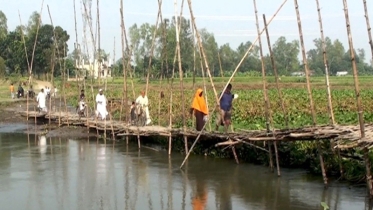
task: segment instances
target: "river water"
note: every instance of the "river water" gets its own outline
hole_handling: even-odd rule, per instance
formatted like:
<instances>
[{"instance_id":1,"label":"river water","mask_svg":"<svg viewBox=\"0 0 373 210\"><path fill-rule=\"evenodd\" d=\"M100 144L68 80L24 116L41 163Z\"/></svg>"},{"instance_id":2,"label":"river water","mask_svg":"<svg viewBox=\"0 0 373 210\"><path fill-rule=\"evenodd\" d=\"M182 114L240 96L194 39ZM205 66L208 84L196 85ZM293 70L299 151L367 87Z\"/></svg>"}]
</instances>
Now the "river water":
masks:
<instances>
[{"instance_id":1,"label":"river water","mask_svg":"<svg viewBox=\"0 0 373 210\"><path fill-rule=\"evenodd\" d=\"M185 156L174 153L169 159L166 151L156 151L144 148L139 151L136 146L127 145L123 142L104 142L93 139L77 140L70 140L31 135L12 133L0 133L0 210L37 209L37 210L52 209L145 209L165 209L169 210L178 209L218 209L222 210L239 209L268 210L317 210L322 209L320 202L328 203L330 209L347 210L354 210L371 209L366 198L366 187L349 187L345 184L331 183L331 187L324 191L321 177L309 176L305 171L282 169L282 176L279 178L269 171L267 167L245 164L236 165L233 160L224 160L198 156L191 156L183 170L178 169Z\"/></svg>"}]
</instances>

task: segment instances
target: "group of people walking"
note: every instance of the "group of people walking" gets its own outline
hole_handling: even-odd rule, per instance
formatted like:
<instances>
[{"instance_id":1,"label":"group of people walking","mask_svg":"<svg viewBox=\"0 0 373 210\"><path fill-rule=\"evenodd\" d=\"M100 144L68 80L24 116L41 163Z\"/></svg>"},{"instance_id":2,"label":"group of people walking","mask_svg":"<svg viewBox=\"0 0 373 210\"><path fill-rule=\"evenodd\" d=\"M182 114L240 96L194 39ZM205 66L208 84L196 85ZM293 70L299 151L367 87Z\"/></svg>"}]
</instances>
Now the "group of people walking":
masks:
<instances>
[{"instance_id":1,"label":"group of people walking","mask_svg":"<svg viewBox=\"0 0 373 210\"><path fill-rule=\"evenodd\" d=\"M228 129L231 124L232 106L233 100L239 96L236 94L232 94L232 85L228 84L224 92L220 93L220 100L218 112L215 125L215 130L218 130L220 126L224 126L225 133ZM203 91L200 87L195 93L190 110L190 113L195 116L196 124L196 130L200 132L204 128L209 116L209 111L205 99ZM136 100L132 102L130 113L130 122L134 121L136 117L136 108L141 107L143 112L145 113L145 125L149 125L151 121L149 110L149 102L148 98L145 93L145 91L141 91L140 94ZM106 97L103 92L103 89L99 89L98 93L95 98L96 106L95 114L96 118L101 120L105 120L108 115L107 106L108 101ZM45 93L44 89L41 89L36 99L38 103L39 110L43 111L47 111L46 105L46 101L48 93ZM85 100L84 90L81 90L81 93L79 97L79 103L77 108L80 116L84 115L86 109Z\"/></svg>"},{"instance_id":2,"label":"group of people walking","mask_svg":"<svg viewBox=\"0 0 373 210\"><path fill-rule=\"evenodd\" d=\"M215 128L216 132L220 126L224 126L224 131L227 132L228 128L231 124L232 104L233 100L239 96L231 93L232 85L228 83L228 85L223 93L220 93L220 99L219 108L216 121ZM196 131L200 131L204 128L209 116L209 111L203 94L203 90L199 88L196 92L194 97L190 111L191 114L194 114L196 121Z\"/></svg>"},{"instance_id":3,"label":"group of people walking","mask_svg":"<svg viewBox=\"0 0 373 210\"><path fill-rule=\"evenodd\" d=\"M135 112L136 105L141 107L145 114L145 124L148 125L151 123L151 120L148 106L149 102L148 97L146 96L144 91L141 91L140 95L138 97L135 102L132 102L131 110L131 122L134 121L133 117L137 117L132 114L134 112ZM96 119L105 120L108 115L107 106L108 101L106 97L103 93L103 89L99 89L99 91L95 98L96 106L95 115ZM81 90L80 98L78 107L79 111L78 110L79 115L84 115L85 110L86 108L85 103L85 99L84 90Z\"/></svg>"}]
</instances>

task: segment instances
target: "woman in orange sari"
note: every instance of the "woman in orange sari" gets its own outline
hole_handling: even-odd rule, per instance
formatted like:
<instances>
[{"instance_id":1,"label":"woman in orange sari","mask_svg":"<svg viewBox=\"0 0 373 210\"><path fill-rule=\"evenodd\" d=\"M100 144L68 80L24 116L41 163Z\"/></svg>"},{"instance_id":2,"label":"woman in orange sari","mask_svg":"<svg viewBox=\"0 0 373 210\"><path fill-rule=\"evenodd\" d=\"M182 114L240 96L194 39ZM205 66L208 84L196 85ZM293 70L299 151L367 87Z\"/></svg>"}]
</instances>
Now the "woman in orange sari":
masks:
<instances>
[{"instance_id":1,"label":"woman in orange sari","mask_svg":"<svg viewBox=\"0 0 373 210\"><path fill-rule=\"evenodd\" d=\"M207 120L208 111L207 106L205 100L203 96L203 91L200 87L196 92L192 103L191 112L194 113L196 120L196 127L197 131L201 131L203 128L205 124L206 118Z\"/></svg>"}]
</instances>

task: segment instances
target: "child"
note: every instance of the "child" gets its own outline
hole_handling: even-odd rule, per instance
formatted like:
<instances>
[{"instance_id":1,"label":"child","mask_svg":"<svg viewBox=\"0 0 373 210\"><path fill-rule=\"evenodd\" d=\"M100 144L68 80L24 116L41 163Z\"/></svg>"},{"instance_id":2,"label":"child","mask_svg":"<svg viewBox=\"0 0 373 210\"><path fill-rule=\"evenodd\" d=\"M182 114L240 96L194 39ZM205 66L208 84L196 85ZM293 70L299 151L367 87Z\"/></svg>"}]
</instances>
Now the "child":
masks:
<instances>
[{"instance_id":1,"label":"child","mask_svg":"<svg viewBox=\"0 0 373 210\"><path fill-rule=\"evenodd\" d=\"M130 108L130 124L134 125L133 124L135 123L136 116L135 109L136 111L136 106L134 101L132 101L132 104Z\"/></svg>"},{"instance_id":2,"label":"child","mask_svg":"<svg viewBox=\"0 0 373 210\"><path fill-rule=\"evenodd\" d=\"M85 110L86 106L85 105L84 98L82 98L79 103L79 112L78 110L79 117L84 117L85 115Z\"/></svg>"}]
</instances>

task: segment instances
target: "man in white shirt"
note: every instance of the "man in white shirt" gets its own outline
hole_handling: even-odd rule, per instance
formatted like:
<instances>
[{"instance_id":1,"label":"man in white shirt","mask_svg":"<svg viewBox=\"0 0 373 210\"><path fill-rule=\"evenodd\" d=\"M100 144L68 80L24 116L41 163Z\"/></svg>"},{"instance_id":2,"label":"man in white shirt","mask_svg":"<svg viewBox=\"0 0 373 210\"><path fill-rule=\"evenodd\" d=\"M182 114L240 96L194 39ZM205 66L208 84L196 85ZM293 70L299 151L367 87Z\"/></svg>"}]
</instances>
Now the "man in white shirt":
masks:
<instances>
[{"instance_id":1,"label":"man in white shirt","mask_svg":"<svg viewBox=\"0 0 373 210\"><path fill-rule=\"evenodd\" d=\"M146 125L150 124L151 121L149 112L148 103L148 97L146 96L144 91L141 91L141 95L136 99L136 104L138 104L142 106L145 112L146 116Z\"/></svg>"},{"instance_id":2,"label":"man in white shirt","mask_svg":"<svg viewBox=\"0 0 373 210\"><path fill-rule=\"evenodd\" d=\"M108 113L106 108L107 102L107 100L104 94L102 89L100 89L98 94L96 96L97 109L96 110L96 116L97 118L100 114L102 120L105 120Z\"/></svg>"},{"instance_id":3,"label":"man in white shirt","mask_svg":"<svg viewBox=\"0 0 373 210\"><path fill-rule=\"evenodd\" d=\"M44 89L41 89L41 93L40 91L36 99L38 103L38 108L42 111L47 112L46 103L46 96L44 92Z\"/></svg>"}]
</instances>

